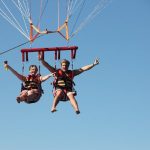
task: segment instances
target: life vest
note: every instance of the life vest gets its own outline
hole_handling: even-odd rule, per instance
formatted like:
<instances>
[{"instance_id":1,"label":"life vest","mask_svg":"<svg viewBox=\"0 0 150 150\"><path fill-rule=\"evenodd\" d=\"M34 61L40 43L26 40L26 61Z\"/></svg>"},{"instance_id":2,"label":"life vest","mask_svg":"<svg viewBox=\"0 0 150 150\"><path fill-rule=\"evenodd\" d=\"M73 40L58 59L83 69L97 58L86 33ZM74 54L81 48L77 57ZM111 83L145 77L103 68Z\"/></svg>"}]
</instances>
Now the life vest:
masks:
<instances>
[{"instance_id":1,"label":"life vest","mask_svg":"<svg viewBox=\"0 0 150 150\"><path fill-rule=\"evenodd\" d=\"M74 81L73 83L73 78L74 76L72 71L71 70L67 70L69 71L64 72L60 69L59 68L56 72L56 77L53 83L54 87L59 87L65 89L72 89L73 85L75 85Z\"/></svg>"},{"instance_id":2,"label":"life vest","mask_svg":"<svg viewBox=\"0 0 150 150\"><path fill-rule=\"evenodd\" d=\"M37 89L41 91L42 94L43 92L41 85L41 81L39 80L40 76L39 74L35 75L29 75L26 77L26 81L24 82L23 82L22 86L21 91L24 90L26 90Z\"/></svg>"}]
</instances>

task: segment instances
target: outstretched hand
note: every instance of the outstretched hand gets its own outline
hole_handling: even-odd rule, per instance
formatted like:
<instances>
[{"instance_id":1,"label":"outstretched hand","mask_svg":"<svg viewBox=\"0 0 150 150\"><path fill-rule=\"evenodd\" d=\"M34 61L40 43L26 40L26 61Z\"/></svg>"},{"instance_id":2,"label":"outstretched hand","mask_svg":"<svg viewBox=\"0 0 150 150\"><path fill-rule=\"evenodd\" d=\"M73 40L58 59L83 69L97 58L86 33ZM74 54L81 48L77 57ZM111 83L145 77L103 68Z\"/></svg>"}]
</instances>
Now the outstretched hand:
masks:
<instances>
[{"instance_id":1,"label":"outstretched hand","mask_svg":"<svg viewBox=\"0 0 150 150\"><path fill-rule=\"evenodd\" d=\"M51 77L56 77L56 72L52 72L54 73L51 73Z\"/></svg>"},{"instance_id":2,"label":"outstretched hand","mask_svg":"<svg viewBox=\"0 0 150 150\"><path fill-rule=\"evenodd\" d=\"M4 61L4 68L7 69L8 69L8 62L6 61Z\"/></svg>"},{"instance_id":3,"label":"outstretched hand","mask_svg":"<svg viewBox=\"0 0 150 150\"><path fill-rule=\"evenodd\" d=\"M98 58L96 59L95 60L93 64L94 66L99 64L99 59Z\"/></svg>"}]
</instances>

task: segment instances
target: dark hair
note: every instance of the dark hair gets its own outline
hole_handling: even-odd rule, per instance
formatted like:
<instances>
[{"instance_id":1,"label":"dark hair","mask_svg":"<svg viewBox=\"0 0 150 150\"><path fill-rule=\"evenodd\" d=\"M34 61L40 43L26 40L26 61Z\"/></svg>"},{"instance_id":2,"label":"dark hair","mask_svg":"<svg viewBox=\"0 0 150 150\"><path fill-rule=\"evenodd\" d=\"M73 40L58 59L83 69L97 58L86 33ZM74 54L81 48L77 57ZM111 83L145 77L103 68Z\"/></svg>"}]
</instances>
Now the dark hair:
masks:
<instances>
[{"instance_id":1,"label":"dark hair","mask_svg":"<svg viewBox=\"0 0 150 150\"><path fill-rule=\"evenodd\" d=\"M66 63L69 67L70 63L67 59L63 59L61 62L61 66L63 62L64 63Z\"/></svg>"},{"instance_id":2,"label":"dark hair","mask_svg":"<svg viewBox=\"0 0 150 150\"><path fill-rule=\"evenodd\" d=\"M29 68L29 70L34 67L35 67L38 72L38 69L36 65L30 65Z\"/></svg>"}]
</instances>

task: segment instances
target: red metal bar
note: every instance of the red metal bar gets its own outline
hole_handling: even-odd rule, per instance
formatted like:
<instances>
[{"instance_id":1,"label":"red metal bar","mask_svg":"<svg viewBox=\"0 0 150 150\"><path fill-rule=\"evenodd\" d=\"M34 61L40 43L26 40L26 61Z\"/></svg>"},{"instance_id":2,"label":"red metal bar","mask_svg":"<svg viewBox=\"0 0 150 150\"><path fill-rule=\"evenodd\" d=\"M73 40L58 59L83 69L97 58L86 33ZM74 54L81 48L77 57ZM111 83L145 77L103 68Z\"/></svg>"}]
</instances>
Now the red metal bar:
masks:
<instances>
[{"instance_id":1,"label":"red metal bar","mask_svg":"<svg viewBox=\"0 0 150 150\"><path fill-rule=\"evenodd\" d=\"M56 51L61 50L59 51L72 50L76 50L79 48L76 46L72 46L68 47L60 47L46 48L32 48L26 49L22 49L21 52L32 52L45 51L43 52L48 51Z\"/></svg>"},{"instance_id":2,"label":"red metal bar","mask_svg":"<svg viewBox=\"0 0 150 150\"><path fill-rule=\"evenodd\" d=\"M74 60L76 56L76 50L74 50L73 57Z\"/></svg>"},{"instance_id":3,"label":"red metal bar","mask_svg":"<svg viewBox=\"0 0 150 150\"><path fill-rule=\"evenodd\" d=\"M22 52L22 62L24 62L25 61L24 56L24 52Z\"/></svg>"},{"instance_id":4,"label":"red metal bar","mask_svg":"<svg viewBox=\"0 0 150 150\"><path fill-rule=\"evenodd\" d=\"M42 51L42 58L44 61L44 51Z\"/></svg>"},{"instance_id":5,"label":"red metal bar","mask_svg":"<svg viewBox=\"0 0 150 150\"><path fill-rule=\"evenodd\" d=\"M22 49L21 51L22 55L22 59L23 63L25 60L24 56L25 57L24 53L26 53L26 61L28 61L28 53L33 52L38 52L38 54L39 52L38 57L41 52L42 54L43 60L44 58L44 52L49 51L54 51L55 53L54 54L55 60L60 59L60 51L64 51L69 50L71 51L71 58L74 59L76 54L76 50L79 48L76 46L71 46L69 47L59 47L45 48L36 48Z\"/></svg>"},{"instance_id":6,"label":"red metal bar","mask_svg":"<svg viewBox=\"0 0 150 150\"><path fill-rule=\"evenodd\" d=\"M73 50L71 50L71 59L73 59Z\"/></svg>"},{"instance_id":7,"label":"red metal bar","mask_svg":"<svg viewBox=\"0 0 150 150\"><path fill-rule=\"evenodd\" d=\"M28 61L28 52L24 53L26 54L26 61Z\"/></svg>"},{"instance_id":8,"label":"red metal bar","mask_svg":"<svg viewBox=\"0 0 150 150\"><path fill-rule=\"evenodd\" d=\"M40 60L40 58L41 52L39 50L38 55L38 60Z\"/></svg>"},{"instance_id":9,"label":"red metal bar","mask_svg":"<svg viewBox=\"0 0 150 150\"><path fill-rule=\"evenodd\" d=\"M58 50L58 59L60 59L60 50Z\"/></svg>"},{"instance_id":10,"label":"red metal bar","mask_svg":"<svg viewBox=\"0 0 150 150\"><path fill-rule=\"evenodd\" d=\"M57 60L57 51L55 51L55 60Z\"/></svg>"}]
</instances>

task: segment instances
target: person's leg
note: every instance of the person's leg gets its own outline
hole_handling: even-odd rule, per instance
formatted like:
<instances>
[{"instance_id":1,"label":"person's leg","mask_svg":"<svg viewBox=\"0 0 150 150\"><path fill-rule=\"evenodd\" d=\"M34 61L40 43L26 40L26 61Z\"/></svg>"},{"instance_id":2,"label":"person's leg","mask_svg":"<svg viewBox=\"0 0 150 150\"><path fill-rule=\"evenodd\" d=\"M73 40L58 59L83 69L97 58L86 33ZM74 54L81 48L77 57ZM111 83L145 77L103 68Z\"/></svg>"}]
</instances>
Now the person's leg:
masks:
<instances>
[{"instance_id":1,"label":"person's leg","mask_svg":"<svg viewBox=\"0 0 150 150\"><path fill-rule=\"evenodd\" d=\"M26 101L24 102L31 103L36 102L40 99L41 95L41 92L37 89L32 89L28 91L28 95Z\"/></svg>"},{"instance_id":2,"label":"person's leg","mask_svg":"<svg viewBox=\"0 0 150 150\"><path fill-rule=\"evenodd\" d=\"M62 92L62 90L57 90L55 94L55 95L52 106L51 111L52 112L58 111L56 109L56 107L59 102L59 97L61 96Z\"/></svg>"},{"instance_id":3,"label":"person's leg","mask_svg":"<svg viewBox=\"0 0 150 150\"><path fill-rule=\"evenodd\" d=\"M72 93L67 95L70 101L70 102L74 109L77 115L78 114L80 113L79 109L78 104L73 94Z\"/></svg>"},{"instance_id":4,"label":"person's leg","mask_svg":"<svg viewBox=\"0 0 150 150\"><path fill-rule=\"evenodd\" d=\"M27 90L23 90L20 94L16 99L18 103L19 103L26 100L28 95L28 91Z\"/></svg>"}]
</instances>

